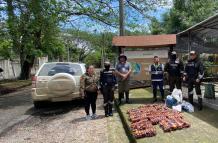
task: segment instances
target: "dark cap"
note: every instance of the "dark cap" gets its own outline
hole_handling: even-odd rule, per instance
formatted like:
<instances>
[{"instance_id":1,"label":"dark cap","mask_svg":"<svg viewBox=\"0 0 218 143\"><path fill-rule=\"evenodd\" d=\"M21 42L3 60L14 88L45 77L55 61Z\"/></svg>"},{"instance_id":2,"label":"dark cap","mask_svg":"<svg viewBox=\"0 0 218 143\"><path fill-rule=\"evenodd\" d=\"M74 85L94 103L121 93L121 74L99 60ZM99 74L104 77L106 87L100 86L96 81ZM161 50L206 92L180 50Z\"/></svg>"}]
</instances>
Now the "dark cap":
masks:
<instances>
[{"instance_id":1,"label":"dark cap","mask_svg":"<svg viewBox=\"0 0 218 143\"><path fill-rule=\"evenodd\" d=\"M120 57L119 55L118 60L120 60L120 58L125 58L126 61L127 59L127 58L124 54L120 54Z\"/></svg>"}]
</instances>

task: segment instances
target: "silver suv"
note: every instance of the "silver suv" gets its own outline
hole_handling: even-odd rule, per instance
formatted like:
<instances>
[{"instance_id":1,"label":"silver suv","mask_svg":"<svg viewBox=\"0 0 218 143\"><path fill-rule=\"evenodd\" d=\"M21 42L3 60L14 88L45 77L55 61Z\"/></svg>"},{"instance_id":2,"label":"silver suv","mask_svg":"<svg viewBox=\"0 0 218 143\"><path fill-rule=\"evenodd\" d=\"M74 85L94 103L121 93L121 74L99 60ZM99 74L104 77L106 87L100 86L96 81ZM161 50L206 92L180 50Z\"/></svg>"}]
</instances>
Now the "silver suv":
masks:
<instances>
[{"instance_id":1,"label":"silver suv","mask_svg":"<svg viewBox=\"0 0 218 143\"><path fill-rule=\"evenodd\" d=\"M85 64L78 63L62 62L55 62L51 63L46 63L41 66L36 74L32 79L32 97L34 104L36 108L40 107L41 103L41 101L49 101L53 102L62 101L69 101L73 99L80 98L79 91L80 82L80 78L85 72Z\"/></svg>"}]
</instances>

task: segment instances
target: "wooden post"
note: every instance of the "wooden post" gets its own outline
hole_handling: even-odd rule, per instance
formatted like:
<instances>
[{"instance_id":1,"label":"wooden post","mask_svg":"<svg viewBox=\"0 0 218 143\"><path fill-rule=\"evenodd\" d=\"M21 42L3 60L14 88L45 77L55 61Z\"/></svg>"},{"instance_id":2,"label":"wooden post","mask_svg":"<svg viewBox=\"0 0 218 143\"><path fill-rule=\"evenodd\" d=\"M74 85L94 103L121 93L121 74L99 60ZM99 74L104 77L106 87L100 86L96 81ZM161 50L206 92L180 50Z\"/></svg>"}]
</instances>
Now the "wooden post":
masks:
<instances>
[{"instance_id":1,"label":"wooden post","mask_svg":"<svg viewBox=\"0 0 218 143\"><path fill-rule=\"evenodd\" d=\"M122 36L126 35L125 34L124 21L124 0L119 0L119 22L120 28L119 26L120 30L119 28L120 32L119 35ZM119 47L119 52L118 50L119 53L118 54L124 53L123 52L122 48L124 47Z\"/></svg>"}]
</instances>

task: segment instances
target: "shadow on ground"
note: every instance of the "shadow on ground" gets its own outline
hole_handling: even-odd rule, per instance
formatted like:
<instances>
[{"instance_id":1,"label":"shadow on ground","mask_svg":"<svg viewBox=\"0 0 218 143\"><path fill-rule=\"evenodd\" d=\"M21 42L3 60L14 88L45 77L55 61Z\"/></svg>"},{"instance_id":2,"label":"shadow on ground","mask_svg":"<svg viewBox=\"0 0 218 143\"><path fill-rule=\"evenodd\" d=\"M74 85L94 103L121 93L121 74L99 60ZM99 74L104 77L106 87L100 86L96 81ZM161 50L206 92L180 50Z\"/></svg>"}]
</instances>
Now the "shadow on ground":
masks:
<instances>
[{"instance_id":1,"label":"shadow on ground","mask_svg":"<svg viewBox=\"0 0 218 143\"><path fill-rule=\"evenodd\" d=\"M45 102L43 103L41 108L37 109L36 109L33 107L28 110L27 110L25 114L27 115L31 114L33 116L47 117L52 116L58 115L65 114L71 111L72 110L76 110L82 108L84 104L84 101L80 99L76 100L75 100L67 102Z\"/></svg>"},{"instance_id":2,"label":"shadow on ground","mask_svg":"<svg viewBox=\"0 0 218 143\"><path fill-rule=\"evenodd\" d=\"M0 96L0 108L3 109L8 109L15 108L17 106L31 106L33 104L31 98L32 97L28 94L23 94L23 95L7 96Z\"/></svg>"},{"instance_id":3,"label":"shadow on ground","mask_svg":"<svg viewBox=\"0 0 218 143\"><path fill-rule=\"evenodd\" d=\"M218 111L207 107L204 107L202 111L200 111L196 110L194 113L190 113L190 115L191 115L198 118L199 119L215 127L216 128L218 128Z\"/></svg>"}]
</instances>

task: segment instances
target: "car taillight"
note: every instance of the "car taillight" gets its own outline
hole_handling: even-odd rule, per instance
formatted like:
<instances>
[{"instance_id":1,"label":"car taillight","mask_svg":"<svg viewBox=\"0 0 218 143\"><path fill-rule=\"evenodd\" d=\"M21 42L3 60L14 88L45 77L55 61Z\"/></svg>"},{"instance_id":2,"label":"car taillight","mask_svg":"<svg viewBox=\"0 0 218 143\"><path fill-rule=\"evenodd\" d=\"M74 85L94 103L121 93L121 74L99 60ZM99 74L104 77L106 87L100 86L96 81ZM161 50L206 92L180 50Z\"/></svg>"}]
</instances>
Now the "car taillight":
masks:
<instances>
[{"instance_id":1,"label":"car taillight","mask_svg":"<svg viewBox=\"0 0 218 143\"><path fill-rule=\"evenodd\" d=\"M34 76L32 78L32 88L36 88L36 84L37 78L38 77Z\"/></svg>"}]
</instances>

